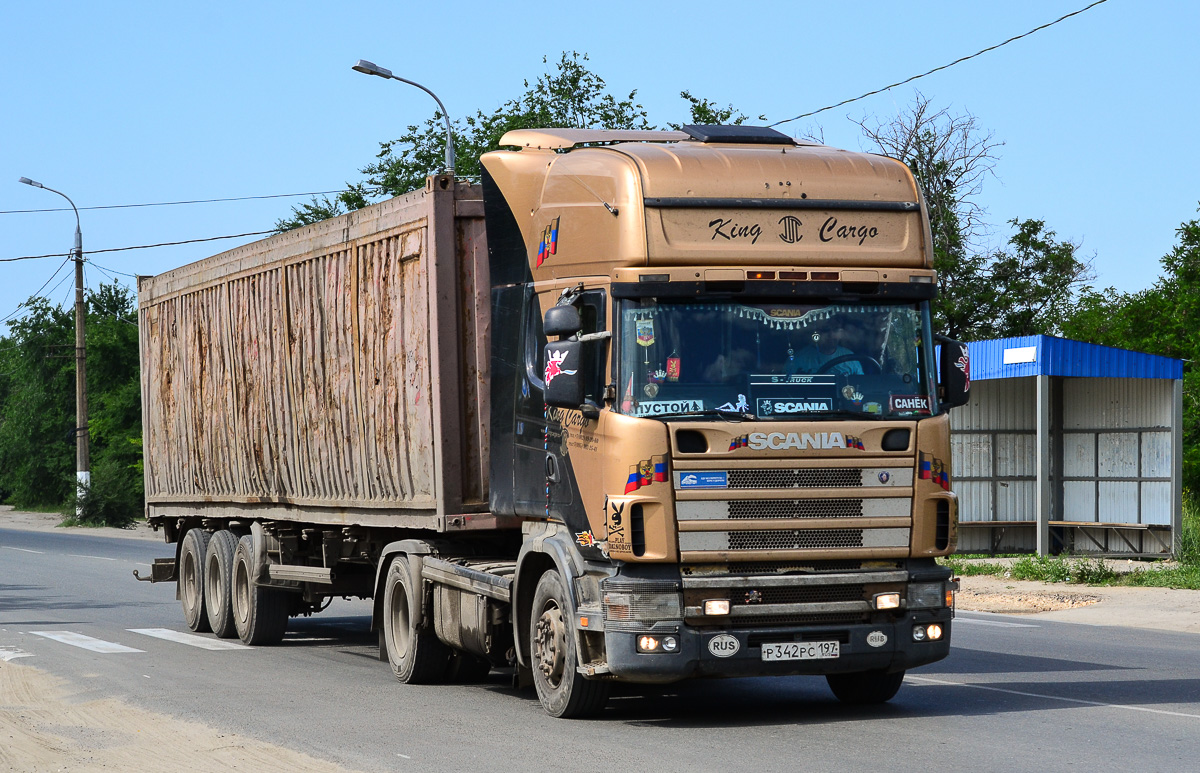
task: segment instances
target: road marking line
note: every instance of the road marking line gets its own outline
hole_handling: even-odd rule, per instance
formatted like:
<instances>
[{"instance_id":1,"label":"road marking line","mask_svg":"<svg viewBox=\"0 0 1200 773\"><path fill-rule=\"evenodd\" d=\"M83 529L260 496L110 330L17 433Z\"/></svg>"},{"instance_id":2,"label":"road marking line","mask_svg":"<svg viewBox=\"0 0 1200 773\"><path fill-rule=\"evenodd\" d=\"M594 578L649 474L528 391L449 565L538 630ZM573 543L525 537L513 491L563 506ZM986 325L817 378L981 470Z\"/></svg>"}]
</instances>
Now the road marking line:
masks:
<instances>
[{"instance_id":1,"label":"road marking line","mask_svg":"<svg viewBox=\"0 0 1200 773\"><path fill-rule=\"evenodd\" d=\"M69 557L87 558L90 559L105 560L114 561L118 559L110 557L87 555L72 554L68 554Z\"/></svg>"},{"instance_id":2,"label":"road marking line","mask_svg":"<svg viewBox=\"0 0 1200 773\"><path fill-rule=\"evenodd\" d=\"M955 686L972 688L1026 697L1033 697L1099 707L1113 708L1171 716L1200 719L1200 714L1193 714L1122 704L1115 704L1014 690L973 683L966 683L941 680L925 677L906 675L905 679L946 686Z\"/></svg>"},{"instance_id":3,"label":"road marking line","mask_svg":"<svg viewBox=\"0 0 1200 773\"><path fill-rule=\"evenodd\" d=\"M1042 626L1031 624L1026 624L976 618L970 618L957 616L953 619L955 623L968 623L988 626L1003 627L1026 628L1038 628Z\"/></svg>"},{"instance_id":4,"label":"road marking line","mask_svg":"<svg viewBox=\"0 0 1200 773\"><path fill-rule=\"evenodd\" d=\"M7 662L16 658L33 656L33 654L13 647L0 647L0 661Z\"/></svg>"},{"instance_id":5,"label":"road marking line","mask_svg":"<svg viewBox=\"0 0 1200 773\"><path fill-rule=\"evenodd\" d=\"M128 631L156 638L183 644L208 650L248 650L253 649L243 644L219 639L214 639L164 628L152 628L148 629L127 629Z\"/></svg>"},{"instance_id":6,"label":"road marking line","mask_svg":"<svg viewBox=\"0 0 1200 773\"><path fill-rule=\"evenodd\" d=\"M103 654L126 653L142 653L145 651L98 639L81 634L67 631L31 631L30 633L66 644Z\"/></svg>"},{"instance_id":7,"label":"road marking line","mask_svg":"<svg viewBox=\"0 0 1200 773\"><path fill-rule=\"evenodd\" d=\"M40 551L9 546L0 546L5 548L19 551L24 552L36 554L44 554L44 552Z\"/></svg>"}]
</instances>

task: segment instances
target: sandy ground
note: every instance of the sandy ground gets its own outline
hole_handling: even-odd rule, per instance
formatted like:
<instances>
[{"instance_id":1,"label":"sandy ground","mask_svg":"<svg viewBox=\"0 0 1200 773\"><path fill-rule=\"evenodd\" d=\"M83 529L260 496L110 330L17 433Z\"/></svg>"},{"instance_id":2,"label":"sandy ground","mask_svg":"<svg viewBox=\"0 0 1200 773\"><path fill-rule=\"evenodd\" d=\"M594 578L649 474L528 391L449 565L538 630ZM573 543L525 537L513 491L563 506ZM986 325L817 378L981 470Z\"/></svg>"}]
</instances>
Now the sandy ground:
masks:
<instances>
[{"instance_id":1,"label":"sandy ground","mask_svg":"<svg viewBox=\"0 0 1200 773\"><path fill-rule=\"evenodd\" d=\"M286 770L336 773L347 769L302 754L234 734L222 733L200 724L158 715L112 700L82 702L72 697L63 681L30 666L4 661L0 650L0 771L186 770L207 773L229 770ZM1039 583L983 576L962 578L957 601L958 610L1017 614L1049 620L1200 633L1200 591L1151 588L1097 587ZM59 528L60 515L20 512L0 505L0 528L50 531ZM129 529L79 528L80 533L162 541L162 536L143 523Z\"/></svg>"}]
</instances>

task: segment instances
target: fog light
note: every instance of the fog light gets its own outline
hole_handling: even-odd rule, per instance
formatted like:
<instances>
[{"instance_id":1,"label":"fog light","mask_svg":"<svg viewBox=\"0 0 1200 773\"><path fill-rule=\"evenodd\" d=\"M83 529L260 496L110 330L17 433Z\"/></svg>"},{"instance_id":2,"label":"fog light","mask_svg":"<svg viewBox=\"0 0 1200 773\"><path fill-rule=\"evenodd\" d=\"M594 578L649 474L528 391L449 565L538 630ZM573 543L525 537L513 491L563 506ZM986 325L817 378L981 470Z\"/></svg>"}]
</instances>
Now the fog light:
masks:
<instances>
[{"instance_id":1,"label":"fog light","mask_svg":"<svg viewBox=\"0 0 1200 773\"><path fill-rule=\"evenodd\" d=\"M661 647L664 652L675 652L678 648L678 642L676 638L672 636L662 637Z\"/></svg>"},{"instance_id":2,"label":"fog light","mask_svg":"<svg viewBox=\"0 0 1200 773\"><path fill-rule=\"evenodd\" d=\"M710 599L703 602L704 615L709 616L728 615L730 612L730 601L727 599Z\"/></svg>"},{"instance_id":3,"label":"fog light","mask_svg":"<svg viewBox=\"0 0 1200 773\"><path fill-rule=\"evenodd\" d=\"M637 651L641 653L650 653L658 651L661 642L655 637L647 635L638 636L637 645Z\"/></svg>"},{"instance_id":4,"label":"fog light","mask_svg":"<svg viewBox=\"0 0 1200 773\"><path fill-rule=\"evenodd\" d=\"M941 639L943 634L942 626L938 624L931 624L926 627L927 638L932 641Z\"/></svg>"},{"instance_id":5,"label":"fog light","mask_svg":"<svg viewBox=\"0 0 1200 773\"><path fill-rule=\"evenodd\" d=\"M875 608L879 610L896 609L900 607L900 593L884 593L874 595Z\"/></svg>"},{"instance_id":6,"label":"fog light","mask_svg":"<svg viewBox=\"0 0 1200 773\"><path fill-rule=\"evenodd\" d=\"M912 634L914 641L925 641L927 635L925 626L918 625L913 627Z\"/></svg>"}]
</instances>

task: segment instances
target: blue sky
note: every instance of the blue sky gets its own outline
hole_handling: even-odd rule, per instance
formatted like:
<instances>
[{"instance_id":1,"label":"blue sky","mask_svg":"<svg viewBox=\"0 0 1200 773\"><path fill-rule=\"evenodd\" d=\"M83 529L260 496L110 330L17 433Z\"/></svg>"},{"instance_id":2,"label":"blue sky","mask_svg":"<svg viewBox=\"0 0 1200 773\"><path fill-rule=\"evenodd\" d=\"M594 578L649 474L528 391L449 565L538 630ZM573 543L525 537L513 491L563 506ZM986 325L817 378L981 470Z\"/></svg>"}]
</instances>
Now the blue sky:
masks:
<instances>
[{"instance_id":1,"label":"blue sky","mask_svg":"<svg viewBox=\"0 0 1200 773\"><path fill-rule=\"evenodd\" d=\"M877 2L656 3L615 0L606 3L364 2L341 6L303 2L99 3L6 3L0 37L0 211L65 207L61 197L16 183L22 175L63 191L80 207L326 191L360 179L357 170L374 158L379 144L432 114L433 101L417 89L350 71L356 59L366 58L435 90L454 117L494 108L517 94L564 51L580 51L616 95L634 90L657 125L686 119L682 90L776 121L846 99L968 55L1088 5L1088 0ZM1133 291L1154 283L1180 223L1198 216L1200 156L1196 151L1199 3L1109 0L1087 12L946 71L781 129L797 136L820 129L828 144L860 150L866 143L849 117L891 117L920 91L936 106L970 113L1005 146L981 196L995 246L1007 239L1010 218L1038 218L1094 261L1097 285ZM267 230L301 198L193 205L81 211L85 252ZM0 258L67 252L73 241L74 215L61 212L0 214ZM90 255L88 286L109 280L103 271L151 275L250 241L244 239ZM63 258L0 263L0 318L6 317L50 278ZM56 304L70 297L66 267L45 289Z\"/></svg>"}]
</instances>

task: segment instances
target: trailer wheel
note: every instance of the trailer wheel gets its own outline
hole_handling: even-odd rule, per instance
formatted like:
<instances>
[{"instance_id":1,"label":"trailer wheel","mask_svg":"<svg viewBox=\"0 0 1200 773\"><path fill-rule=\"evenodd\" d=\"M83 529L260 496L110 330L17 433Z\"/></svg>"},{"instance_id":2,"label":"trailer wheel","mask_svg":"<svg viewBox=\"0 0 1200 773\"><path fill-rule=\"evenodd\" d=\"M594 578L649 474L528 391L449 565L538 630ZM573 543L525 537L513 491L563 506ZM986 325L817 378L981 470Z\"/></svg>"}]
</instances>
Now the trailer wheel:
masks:
<instances>
[{"instance_id":1,"label":"trailer wheel","mask_svg":"<svg viewBox=\"0 0 1200 773\"><path fill-rule=\"evenodd\" d=\"M407 684L431 684L443 682L446 678L450 649L439 640L430 629L413 627L414 611L421 602L420 588L413 585L408 558L398 555L389 566L385 581L383 608L383 638L389 664L398 680Z\"/></svg>"},{"instance_id":2,"label":"trailer wheel","mask_svg":"<svg viewBox=\"0 0 1200 773\"><path fill-rule=\"evenodd\" d=\"M827 674L826 678L830 688L836 697L843 703L862 705L878 704L886 702L896 695L901 686L905 673L904 671L890 673L880 670L853 673Z\"/></svg>"},{"instance_id":3,"label":"trailer wheel","mask_svg":"<svg viewBox=\"0 0 1200 773\"><path fill-rule=\"evenodd\" d=\"M248 645L265 645L278 643L285 633L288 620L289 600L286 592L275 588L256 585L254 581L254 554L252 536L247 534L238 541L234 554L231 595L233 619L237 633L242 642Z\"/></svg>"},{"instance_id":4,"label":"trailer wheel","mask_svg":"<svg viewBox=\"0 0 1200 773\"><path fill-rule=\"evenodd\" d=\"M531 661L534 684L540 701L548 714L562 718L580 718L594 715L602 711L608 699L610 684L604 681L586 680L577 670L578 661L575 638L566 601L568 597L562 578L556 570L544 572L536 587L530 623Z\"/></svg>"},{"instance_id":5,"label":"trailer wheel","mask_svg":"<svg viewBox=\"0 0 1200 773\"><path fill-rule=\"evenodd\" d=\"M220 638L233 638L238 635L234 621L232 607L232 585L234 556L238 542L238 537L228 530L222 530L212 535L206 551L204 573L204 597L208 621L213 632Z\"/></svg>"},{"instance_id":6,"label":"trailer wheel","mask_svg":"<svg viewBox=\"0 0 1200 773\"><path fill-rule=\"evenodd\" d=\"M186 623L190 629L196 632L206 632L210 630L204 596L204 569L205 557L210 538L210 534L199 528L192 528L185 535L181 544L179 573L178 580L179 594Z\"/></svg>"}]
</instances>

